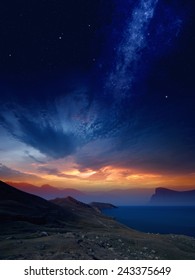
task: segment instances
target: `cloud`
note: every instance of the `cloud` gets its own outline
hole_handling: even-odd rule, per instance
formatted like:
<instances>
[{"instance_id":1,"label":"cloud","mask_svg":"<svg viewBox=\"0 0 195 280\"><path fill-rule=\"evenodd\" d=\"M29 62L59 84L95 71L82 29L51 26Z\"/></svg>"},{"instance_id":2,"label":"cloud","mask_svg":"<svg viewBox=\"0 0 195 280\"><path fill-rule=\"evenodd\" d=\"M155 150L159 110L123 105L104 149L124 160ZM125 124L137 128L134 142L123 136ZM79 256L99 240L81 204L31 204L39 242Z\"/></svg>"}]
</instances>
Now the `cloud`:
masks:
<instances>
[{"instance_id":1,"label":"cloud","mask_svg":"<svg viewBox=\"0 0 195 280\"><path fill-rule=\"evenodd\" d=\"M64 133L63 131L59 130L54 127L49 125L43 126L41 124L35 123L28 119L25 118L20 120L20 124L22 128L23 136L22 134L21 140L27 144L37 149L44 154L45 154L54 158L59 158L67 156L73 153L76 149L76 143L74 135L70 133Z\"/></svg>"},{"instance_id":2,"label":"cloud","mask_svg":"<svg viewBox=\"0 0 195 280\"><path fill-rule=\"evenodd\" d=\"M129 133L129 130L113 138L107 139L102 139L91 142L85 146L75 154L75 160L78 165L80 170L90 168L94 170L98 170L104 167L109 166L120 168L126 168L140 172L162 174L190 174L194 172L195 160L195 155L188 143L183 149L183 137L174 134L174 132L158 130L151 130L150 126L149 128L142 131L137 131L134 136Z\"/></svg>"},{"instance_id":3,"label":"cloud","mask_svg":"<svg viewBox=\"0 0 195 280\"><path fill-rule=\"evenodd\" d=\"M46 173L50 175L57 175L57 177L59 173L60 174L59 170L56 168L42 167L40 167L36 169L40 172Z\"/></svg>"},{"instance_id":4,"label":"cloud","mask_svg":"<svg viewBox=\"0 0 195 280\"><path fill-rule=\"evenodd\" d=\"M55 102L40 106L33 104L33 106L24 108L23 106L16 103L10 103L2 108L0 115L0 123L6 131L10 133L12 137L27 145L32 147L41 153L51 158L56 159L64 158L75 153L80 148L87 143L99 139L107 138L116 134L121 125L120 123L121 119L118 115L119 108L115 111L116 107L111 107L108 114L106 105L98 104L97 100L92 101L89 96L92 94L84 89L76 90L62 97L57 97ZM28 152L25 153L29 156L28 157L39 163L44 163ZM44 111L42 107L45 107Z\"/></svg>"},{"instance_id":5,"label":"cloud","mask_svg":"<svg viewBox=\"0 0 195 280\"><path fill-rule=\"evenodd\" d=\"M39 159L38 159L27 151L25 151L26 155L35 162L41 164L45 164L46 162Z\"/></svg>"},{"instance_id":6,"label":"cloud","mask_svg":"<svg viewBox=\"0 0 195 280\"><path fill-rule=\"evenodd\" d=\"M34 107L34 112L29 111L16 104L12 104L15 105L13 110L4 110L2 114L0 119L1 123L6 130L14 137L20 141L38 150L42 153L53 158L61 158L69 155L75 152L77 144L77 140L75 135L70 131L66 132L61 128L61 124L57 122L57 118L53 118L52 113L50 117L44 116L39 112L39 108Z\"/></svg>"},{"instance_id":7,"label":"cloud","mask_svg":"<svg viewBox=\"0 0 195 280\"><path fill-rule=\"evenodd\" d=\"M21 172L10 168L6 166L1 163L0 164L0 177L2 180L6 180L25 181L40 181L43 179L35 175Z\"/></svg>"},{"instance_id":8,"label":"cloud","mask_svg":"<svg viewBox=\"0 0 195 280\"><path fill-rule=\"evenodd\" d=\"M45 173L49 175L52 175L63 178L72 179L79 178L79 177L75 175L71 175L60 172L57 168L55 168L40 166L42 167L37 168L38 171L42 173Z\"/></svg>"}]
</instances>

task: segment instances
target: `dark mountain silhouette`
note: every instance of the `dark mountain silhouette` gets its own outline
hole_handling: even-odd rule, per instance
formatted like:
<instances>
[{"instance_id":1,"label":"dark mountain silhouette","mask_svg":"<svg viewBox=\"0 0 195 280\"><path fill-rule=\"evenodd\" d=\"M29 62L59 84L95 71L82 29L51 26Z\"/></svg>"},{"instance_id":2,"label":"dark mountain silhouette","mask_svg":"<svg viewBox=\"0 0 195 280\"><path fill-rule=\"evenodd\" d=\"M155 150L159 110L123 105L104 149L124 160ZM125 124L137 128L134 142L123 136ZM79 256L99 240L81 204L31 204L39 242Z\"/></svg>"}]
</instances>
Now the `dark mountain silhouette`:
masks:
<instances>
[{"instance_id":1,"label":"dark mountain silhouette","mask_svg":"<svg viewBox=\"0 0 195 280\"><path fill-rule=\"evenodd\" d=\"M56 204L62 207L67 208L67 207L73 209L73 208L78 209L88 209L92 210L93 208L89 205L79 201L72 197L69 196L65 198L57 198L53 200L50 200L51 202Z\"/></svg>"},{"instance_id":2,"label":"dark mountain silhouette","mask_svg":"<svg viewBox=\"0 0 195 280\"><path fill-rule=\"evenodd\" d=\"M100 212L104 209L117 208L117 207L109 203L93 202L89 204L84 203L77 200L72 197L68 196L70 197L62 198L57 198L53 200L51 200L51 202L56 204L62 207L76 210L78 214L80 210L84 211L86 210L92 212L96 211L94 212L102 213Z\"/></svg>"},{"instance_id":3,"label":"dark mountain silhouette","mask_svg":"<svg viewBox=\"0 0 195 280\"><path fill-rule=\"evenodd\" d=\"M60 207L52 203L47 201L44 199L31 194L26 193L15 188L1 181L0 182L0 221L27 221L36 224L43 224L55 222L62 220L63 221L67 221L74 220L74 216L71 212Z\"/></svg>"},{"instance_id":4,"label":"dark mountain silhouette","mask_svg":"<svg viewBox=\"0 0 195 280\"><path fill-rule=\"evenodd\" d=\"M85 203L89 203L92 201L97 201L103 203L107 203L107 202L111 203L115 205L140 205L147 204L151 196L155 189L115 189L111 190L89 191L81 191L76 189L70 188L59 189L53 186L48 185L44 185L40 187L30 184L23 182L24 183L6 182L10 185L16 188L21 190L41 197L49 200L54 199L57 197L60 198L68 197L69 196L74 198Z\"/></svg>"},{"instance_id":5,"label":"dark mountain silhouette","mask_svg":"<svg viewBox=\"0 0 195 280\"><path fill-rule=\"evenodd\" d=\"M177 191L164 188L158 188L155 190L155 194L151 197L150 203L154 205L187 205L195 205L195 190L185 191Z\"/></svg>"},{"instance_id":6,"label":"dark mountain silhouette","mask_svg":"<svg viewBox=\"0 0 195 280\"><path fill-rule=\"evenodd\" d=\"M56 204L65 209L69 209L79 217L78 219L80 226L84 226L84 228L99 228L106 227L106 229L111 222L112 227L117 225L112 224L115 222L111 219L101 214L101 212L98 208L93 206L79 201L69 196L70 197L62 198L57 198L53 200L51 200L51 202Z\"/></svg>"},{"instance_id":7,"label":"dark mountain silhouette","mask_svg":"<svg viewBox=\"0 0 195 280\"><path fill-rule=\"evenodd\" d=\"M17 222L19 221L28 222L32 224L41 225L54 226L56 225L67 229L71 227L71 229L78 230L78 228L103 228L108 226L106 224L113 223L112 219L104 216L99 213L91 206L81 202L71 197L63 198L58 198L52 201L48 201L44 199L34 195L24 192L13 187L1 181L0 182L0 222ZM115 223L114 226L118 227L118 223Z\"/></svg>"},{"instance_id":8,"label":"dark mountain silhouette","mask_svg":"<svg viewBox=\"0 0 195 280\"><path fill-rule=\"evenodd\" d=\"M78 190L71 188L60 189L53 186L47 184L43 185L40 187L24 182L20 183L12 182L6 182L7 184L25 192L27 192L41 197L50 200L48 199L53 199L57 197L63 197L72 196L77 198L78 199L82 199L85 195L86 194Z\"/></svg>"},{"instance_id":9,"label":"dark mountain silhouette","mask_svg":"<svg viewBox=\"0 0 195 280\"><path fill-rule=\"evenodd\" d=\"M93 202L89 204L91 205L89 206L91 206L95 209L101 212L103 209L107 209L118 208L112 204L108 203L97 202Z\"/></svg>"}]
</instances>

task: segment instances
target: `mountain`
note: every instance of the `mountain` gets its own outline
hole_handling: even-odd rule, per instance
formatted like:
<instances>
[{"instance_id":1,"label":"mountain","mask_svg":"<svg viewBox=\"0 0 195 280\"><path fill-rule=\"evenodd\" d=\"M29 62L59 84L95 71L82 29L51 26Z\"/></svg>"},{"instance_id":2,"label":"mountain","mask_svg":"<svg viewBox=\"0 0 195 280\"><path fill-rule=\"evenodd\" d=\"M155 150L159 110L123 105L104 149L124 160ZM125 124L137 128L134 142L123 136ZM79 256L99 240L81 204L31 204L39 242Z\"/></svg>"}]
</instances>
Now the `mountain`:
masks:
<instances>
[{"instance_id":1,"label":"mountain","mask_svg":"<svg viewBox=\"0 0 195 280\"><path fill-rule=\"evenodd\" d=\"M51 202L56 204L66 210L69 209L79 217L78 220L80 225L84 226L85 229L90 227L95 228L108 227L108 225L112 224L112 228L114 226L113 222L115 222L113 220L101 214L101 212L98 208L93 206L79 201L69 196L70 197L62 198L57 198L53 200L51 200Z\"/></svg>"},{"instance_id":2,"label":"mountain","mask_svg":"<svg viewBox=\"0 0 195 280\"><path fill-rule=\"evenodd\" d=\"M100 213L103 209L107 209L118 208L112 204L108 203L95 202L91 202L93 203L90 203L90 207L91 206L98 211L100 211Z\"/></svg>"},{"instance_id":3,"label":"mountain","mask_svg":"<svg viewBox=\"0 0 195 280\"><path fill-rule=\"evenodd\" d=\"M51 201L51 202L60 206L64 208L71 208L72 210L75 209L79 210L82 209L82 210L87 209L93 210L93 208L89 205L84 203L77 200L72 197L69 196L65 198L57 198L49 201Z\"/></svg>"},{"instance_id":4,"label":"mountain","mask_svg":"<svg viewBox=\"0 0 195 280\"><path fill-rule=\"evenodd\" d=\"M72 196L77 198L78 199L82 199L84 196L85 198L85 193L82 192L78 190L71 188L60 189L58 188L47 184L43 185L40 187L24 182L20 183L12 182L6 182L7 184L25 192L27 192L41 197L49 200L58 197L63 197Z\"/></svg>"},{"instance_id":5,"label":"mountain","mask_svg":"<svg viewBox=\"0 0 195 280\"><path fill-rule=\"evenodd\" d=\"M91 206L81 202L71 197L63 198L59 198L49 201L37 196L24 192L13 187L1 181L0 182L0 223L11 223L11 228L14 222L27 222L31 224L40 225L45 225L48 227L53 227L56 225L60 227L64 230L72 229L77 230L83 228L85 229L90 228L107 228L110 224L114 227L119 227L119 225L111 219L99 213Z\"/></svg>"},{"instance_id":6,"label":"mountain","mask_svg":"<svg viewBox=\"0 0 195 280\"><path fill-rule=\"evenodd\" d=\"M191 205L195 205L195 190L185 191L178 191L172 190L165 188L158 188L155 190L155 194L151 197L150 204L157 205L171 205L169 206L180 205L184 206Z\"/></svg>"},{"instance_id":7,"label":"mountain","mask_svg":"<svg viewBox=\"0 0 195 280\"><path fill-rule=\"evenodd\" d=\"M74 216L67 208L66 210L44 199L31 194L26 193L15 188L1 181L0 182L0 222L7 221L25 221L29 222L33 224L44 224L60 222L61 221L65 221L65 222L74 220Z\"/></svg>"},{"instance_id":8,"label":"mountain","mask_svg":"<svg viewBox=\"0 0 195 280\"><path fill-rule=\"evenodd\" d=\"M116 189L111 190L89 191L82 191L72 188L68 188L60 189L56 187L48 185L44 185L40 187L30 184L24 182L22 183L10 182L6 182L10 185L16 188L21 190L41 197L49 200L54 199L57 197L60 198L68 197L69 196L74 198L85 203L89 203L92 201L97 201L102 203L106 203L108 202L115 205L142 205L147 204L151 196L155 189Z\"/></svg>"}]
</instances>

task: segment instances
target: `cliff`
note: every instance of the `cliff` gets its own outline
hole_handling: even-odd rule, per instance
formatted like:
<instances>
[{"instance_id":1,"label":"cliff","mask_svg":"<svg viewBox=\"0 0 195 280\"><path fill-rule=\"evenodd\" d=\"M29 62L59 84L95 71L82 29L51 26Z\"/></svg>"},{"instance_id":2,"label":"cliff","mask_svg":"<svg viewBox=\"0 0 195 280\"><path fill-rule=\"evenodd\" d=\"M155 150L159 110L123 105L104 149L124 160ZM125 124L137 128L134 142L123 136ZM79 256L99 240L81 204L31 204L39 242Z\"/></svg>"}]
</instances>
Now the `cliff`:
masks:
<instances>
[{"instance_id":1,"label":"cliff","mask_svg":"<svg viewBox=\"0 0 195 280\"><path fill-rule=\"evenodd\" d=\"M150 203L154 205L168 205L173 206L178 205L184 206L195 205L195 190L187 191L177 191L164 188L158 188L155 190L155 194L151 197Z\"/></svg>"}]
</instances>

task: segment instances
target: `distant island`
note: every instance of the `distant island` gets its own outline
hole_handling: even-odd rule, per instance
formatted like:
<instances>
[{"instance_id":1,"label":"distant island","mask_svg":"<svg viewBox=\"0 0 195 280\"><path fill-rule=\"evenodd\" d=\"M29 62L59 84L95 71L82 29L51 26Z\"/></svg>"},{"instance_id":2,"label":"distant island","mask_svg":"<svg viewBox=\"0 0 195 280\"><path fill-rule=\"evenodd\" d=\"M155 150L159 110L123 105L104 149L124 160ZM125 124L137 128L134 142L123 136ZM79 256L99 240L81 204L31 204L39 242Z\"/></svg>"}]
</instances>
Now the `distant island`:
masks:
<instances>
[{"instance_id":1,"label":"distant island","mask_svg":"<svg viewBox=\"0 0 195 280\"><path fill-rule=\"evenodd\" d=\"M175 205L182 206L190 206L190 205L194 206L195 204L195 190L185 191L178 191L172 190L165 188L157 188L154 195L152 195L150 202L150 204L155 205L163 205L177 206Z\"/></svg>"},{"instance_id":2,"label":"distant island","mask_svg":"<svg viewBox=\"0 0 195 280\"><path fill-rule=\"evenodd\" d=\"M116 208L118 207L114 205L109 203L96 202L92 202L91 204L90 202L90 206L91 206L95 209L96 209L101 212L102 212L103 209L109 209Z\"/></svg>"}]
</instances>

